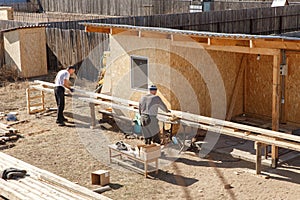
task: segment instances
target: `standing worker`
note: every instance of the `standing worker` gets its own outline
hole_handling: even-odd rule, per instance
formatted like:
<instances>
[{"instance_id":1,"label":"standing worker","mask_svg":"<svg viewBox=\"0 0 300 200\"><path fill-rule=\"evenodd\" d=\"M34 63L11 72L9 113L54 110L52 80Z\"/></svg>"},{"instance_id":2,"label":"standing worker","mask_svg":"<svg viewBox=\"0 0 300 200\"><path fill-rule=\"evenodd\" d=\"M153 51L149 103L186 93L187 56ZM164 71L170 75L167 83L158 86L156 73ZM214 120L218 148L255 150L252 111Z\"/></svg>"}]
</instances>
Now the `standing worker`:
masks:
<instances>
[{"instance_id":1,"label":"standing worker","mask_svg":"<svg viewBox=\"0 0 300 200\"><path fill-rule=\"evenodd\" d=\"M62 70L60 70L57 74L55 80L55 87L54 91L55 93L55 97L58 109L57 112L57 118L56 123L60 126L65 126L65 122L68 120L64 117L63 113L65 105L65 98L64 94L65 92L65 88L69 89L72 93L74 90L74 89L70 87L69 78L75 71L75 67L73 66L71 66L66 69Z\"/></svg>"},{"instance_id":2,"label":"standing worker","mask_svg":"<svg viewBox=\"0 0 300 200\"><path fill-rule=\"evenodd\" d=\"M159 108L166 112L170 112L167 107L164 103L159 96L156 95L157 91L157 87L155 85L151 85L149 88L150 93L144 96L140 99L139 106L139 112L141 116L142 133L143 133L145 140L145 144L151 144L152 141L156 143L160 144L159 132L160 132L158 121L157 117L158 109Z\"/></svg>"}]
</instances>

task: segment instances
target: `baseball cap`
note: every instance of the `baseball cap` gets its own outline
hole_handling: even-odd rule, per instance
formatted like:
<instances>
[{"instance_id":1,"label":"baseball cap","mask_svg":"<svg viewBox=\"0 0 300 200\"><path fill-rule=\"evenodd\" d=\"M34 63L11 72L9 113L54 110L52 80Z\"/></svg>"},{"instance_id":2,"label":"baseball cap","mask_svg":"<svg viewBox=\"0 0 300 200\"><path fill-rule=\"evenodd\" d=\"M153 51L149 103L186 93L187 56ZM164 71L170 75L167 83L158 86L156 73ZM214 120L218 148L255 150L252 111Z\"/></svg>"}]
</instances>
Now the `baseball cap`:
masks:
<instances>
[{"instance_id":1,"label":"baseball cap","mask_svg":"<svg viewBox=\"0 0 300 200\"><path fill-rule=\"evenodd\" d=\"M149 90L157 90L157 87L155 85L151 85L149 88Z\"/></svg>"}]
</instances>

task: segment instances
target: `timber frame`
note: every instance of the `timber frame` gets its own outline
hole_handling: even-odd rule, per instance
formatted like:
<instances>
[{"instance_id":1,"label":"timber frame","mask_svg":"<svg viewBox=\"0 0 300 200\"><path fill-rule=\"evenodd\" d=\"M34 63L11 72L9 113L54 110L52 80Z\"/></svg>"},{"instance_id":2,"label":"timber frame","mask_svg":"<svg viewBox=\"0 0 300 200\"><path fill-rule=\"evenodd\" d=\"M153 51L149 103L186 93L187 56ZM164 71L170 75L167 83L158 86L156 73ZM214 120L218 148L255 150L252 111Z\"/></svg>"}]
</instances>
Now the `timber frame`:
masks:
<instances>
[{"instance_id":1,"label":"timber frame","mask_svg":"<svg viewBox=\"0 0 300 200\"><path fill-rule=\"evenodd\" d=\"M300 51L300 38L285 37L279 36L256 35L236 34L227 34L207 32L203 32L179 30L165 28L149 27L145 27L125 25L91 23L90 23L82 23L85 27L86 32L96 32L109 34L113 35L118 34L140 37L151 38L168 39L172 41L189 41L196 42L207 50L223 51L235 53L266 55L273 57L273 76L272 107L272 130L278 132L279 128L280 119L285 112L285 106L281 106L281 85L282 83L280 73L280 67L287 51ZM276 169L278 160L278 147L272 144L272 167ZM258 148L260 148L261 144L257 142ZM227 120L231 117L229 116Z\"/></svg>"}]
</instances>

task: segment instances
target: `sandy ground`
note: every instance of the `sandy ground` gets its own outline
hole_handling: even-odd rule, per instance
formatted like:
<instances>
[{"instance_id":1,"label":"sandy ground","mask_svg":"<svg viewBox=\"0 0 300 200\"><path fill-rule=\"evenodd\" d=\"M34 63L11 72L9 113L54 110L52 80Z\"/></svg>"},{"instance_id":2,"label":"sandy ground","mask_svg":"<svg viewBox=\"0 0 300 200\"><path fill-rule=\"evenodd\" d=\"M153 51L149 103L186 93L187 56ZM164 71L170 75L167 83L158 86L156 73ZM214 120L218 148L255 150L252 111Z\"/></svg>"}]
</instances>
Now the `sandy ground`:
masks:
<instances>
[{"instance_id":1,"label":"sandy ground","mask_svg":"<svg viewBox=\"0 0 300 200\"><path fill-rule=\"evenodd\" d=\"M66 108L66 115L70 121L67 127L58 127L55 123L55 110L43 114L31 115L26 114L26 100L25 95L26 81L16 83L7 83L0 87L0 112L17 111L19 120L28 120L27 122L14 125L23 137L16 142L14 147L2 151L31 164L54 173L88 188L93 189L100 187L91 185L90 173L100 169L105 169L110 171L112 190L102 194L113 199L215 199L289 199L293 200L300 199L300 158L295 159L282 165L276 169L266 167L262 170L266 176L260 176L254 175L254 163L239 160L226 155L211 153L208 158L204 159L188 154L182 154L176 161L169 165L160 167L158 175L152 174L150 178L146 178L142 175L114 164L108 164L107 144L122 140L129 143L141 143L142 141L135 139L125 139L123 133L99 128L93 130L89 129L88 119L85 107L78 105L74 106L69 99ZM46 94L46 107L55 107L54 96ZM96 138L95 134L99 136L99 141L90 138ZM230 184L230 188L225 189L226 184ZM3 117L0 122L7 123Z\"/></svg>"}]
</instances>

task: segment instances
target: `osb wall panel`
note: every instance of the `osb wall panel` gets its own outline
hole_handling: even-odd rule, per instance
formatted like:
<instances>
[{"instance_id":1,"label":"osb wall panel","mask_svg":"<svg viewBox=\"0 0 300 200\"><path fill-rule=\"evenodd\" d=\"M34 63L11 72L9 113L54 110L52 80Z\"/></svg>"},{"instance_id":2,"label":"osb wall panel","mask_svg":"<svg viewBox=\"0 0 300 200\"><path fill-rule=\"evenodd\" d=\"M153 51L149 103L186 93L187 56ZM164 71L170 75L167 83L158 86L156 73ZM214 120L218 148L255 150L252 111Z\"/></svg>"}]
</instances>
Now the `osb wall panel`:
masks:
<instances>
[{"instance_id":1,"label":"osb wall panel","mask_svg":"<svg viewBox=\"0 0 300 200\"><path fill-rule=\"evenodd\" d=\"M300 123L300 72L299 68L300 58L300 52L296 52L298 53L287 53L288 71L288 76L286 76L286 94L285 101L287 108L286 106L287 121L296 123Z\"/></svg>"},{"instance_id":2,"label":"osb wall panel","mask_svg":"<svg viewBox=\"0 0 300 200\"><path fill-rule=\"evenodd\" d=\"M172 108L176 110L181 110L187 112L204 115L210 115L210 98L208 89L198 68L195 66L181 54L180 50L182 47L179 49L175 47L172 47L171 63L171 67L176 70L171 77L171 90L176 92L180 99L179 101L175 102L172 97L171 102ZM190 88L190 92L186 92L187 88ZM179 83L179 79L178 81L179 76L182 79Z\"/></svg>"},{"instance_id":3,"label":"osb wall panel","mask_svg":"<svg viewBox=\"0 0 300 200\"><path fill-rule=\"evenodd\" d=\"M246 113L256 114L256 115L272 117L272 78L273 72L272 74L273 64L273 56L260 56L259 60L257 59L257 55L248 55L248 63L246 69L246 94L245 98L246 100L245 104Z\"/></svg>"},{"instance_id":4,"label":"osb wall panel","mask_svg":"<svg viewBox=\"0 0 300 200\"><path fill-rule=\"evenodd\" d=\"M239 74L240 68L244 67L246 68L247 67L242 65L247 65L247 55L245 54L241 54L228 52L214 51L209 51L209 53L212 58L218 67L220 73L225 87L226 93L226 103L227 113L230 108L230 105L232 100L235 87L239 87L237 89L237 94L234 105L232 116L238 115L243 113L244 112L243 108L244 108L243 104L244 102L244 90L243 92L244 84L244 73ZM242 76L241 78L241 82L237 83L238 76Z\"/></svg>"},{"instance_id":5,"label":"osb wall panel","mask_svg":"<svg viewBox=\"0 0 300 200\"><path fill-rule=\"evenodd\" d=\"M32 29L20 29L19 32L20 32L21 50L22 73L23 77L27 78L30 77L34 77L43 75L47 74L47 70L46 49L46 41L45 28L36 28Z\"/></svg>"},{"instance_id":6,"label":"osb wall panel","mask_svg":"<svg viewBox=\"0 0 300 200\"><path fill-rule=\"evenodd\" d=\"M128 37L116 36L110 38L110 47L111 53L108 59L108 69L105 77L103 89L103 93L110 92L114 96L137 101L139 100L141 96L147 93L147 90L137 90L131 88L131 76L130 72L131 68L131 56L139 56L148 58L149 74L149 83L157 84L159 89L158 93L167 104L169 107L170 105L166 99L170 99L171 92L167 89L170 83L169 78L170 69L164 66L169 66L170 55L169 55L168 51L159 48L161 44L166 49L167 44L162 41L153 39L147 40L141 39L134 37Z\"/></svg>"},{"instance_id":7,"label":"osb wall panel","mask_svg":"<svg viewBox=\"0 0 300 200\"><path fill-rule=\"evenodd\" d=\"M197 44L194 46L186 43L177 44L168 40L158 39L140 38L128 36L119 36L111 37L110 42L111 55L108 60L109 66L106 77L103 92L111 92L113 96L118 96L124 98L128 98L129 93L132 100L138 100L147 91L137 91L130 88L130 55L147 57L149 64L149 77L152 82L158 85L160 94L167 103L173 109L220 118L225 118L227 110L229 106L242 57L242 55L215 51L207 52L201 48ZM243 113L243 82L240 87L233 115Z\"/></svg>"}]
</instances>

